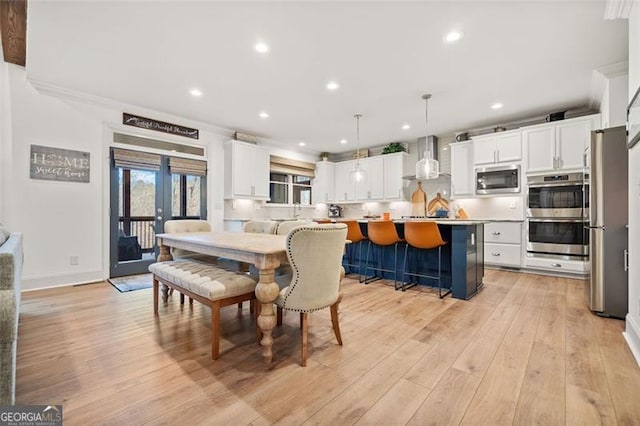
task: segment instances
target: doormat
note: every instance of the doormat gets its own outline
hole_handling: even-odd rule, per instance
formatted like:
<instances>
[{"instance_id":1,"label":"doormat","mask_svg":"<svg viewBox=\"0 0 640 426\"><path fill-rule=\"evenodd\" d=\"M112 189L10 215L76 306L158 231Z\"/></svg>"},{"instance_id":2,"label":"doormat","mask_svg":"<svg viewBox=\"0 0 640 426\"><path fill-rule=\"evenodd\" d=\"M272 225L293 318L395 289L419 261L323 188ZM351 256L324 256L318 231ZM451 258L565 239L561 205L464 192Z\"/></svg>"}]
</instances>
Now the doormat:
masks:
<instances>
[{"instance_id":1,"label":"doormat","mask_svg":"<svg viewBox=\"0 0 640 426\"><path fill-rule=\"evenodd\" d=\"M147 273L145 274L134 275L112 278L107 279L118 291L122 292L126 292L143 289L151 288L153 285L152 273Z\"/></svg>"}]
</instances>

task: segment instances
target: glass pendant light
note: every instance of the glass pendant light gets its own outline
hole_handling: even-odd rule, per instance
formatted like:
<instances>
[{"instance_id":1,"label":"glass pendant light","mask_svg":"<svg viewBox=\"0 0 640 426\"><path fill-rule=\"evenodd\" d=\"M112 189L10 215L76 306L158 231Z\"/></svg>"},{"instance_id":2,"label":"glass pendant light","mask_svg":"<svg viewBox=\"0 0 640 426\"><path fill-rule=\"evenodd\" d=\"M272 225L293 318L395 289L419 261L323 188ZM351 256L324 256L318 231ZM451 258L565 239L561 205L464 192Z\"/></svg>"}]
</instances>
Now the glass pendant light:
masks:
<instances>
[{"instance_id":1,"label":"glass pendant light","mask_svg":"<svg viewBox=\"0 0 640 426\"><path fill-rule=\"evenodd\" d=\"M424 157L417 162L416 167L416 179L436 179L439 175L439 162L433 158L433 153L429 146L428 141L428 100L431 98L431 94L426 94L421 96L425 101L425 125L426 123L425 142L426 146L425 148Z\"/></svg>"},{"instance_id":2,"label":"glass pendant light","mask_svg":"<svg viewBox=\"0 0 640 426\"><path fill-rule=\"evenodd\" d=\"M359 142L360 138L359 133L359 121L363 114L355 114L353 118L356 118L356 161L354 169L350 171L349 175L351 183L362 183L366 182L367 178L367 172L361 167L360 162Z\"/></svg>"}]
</instances>

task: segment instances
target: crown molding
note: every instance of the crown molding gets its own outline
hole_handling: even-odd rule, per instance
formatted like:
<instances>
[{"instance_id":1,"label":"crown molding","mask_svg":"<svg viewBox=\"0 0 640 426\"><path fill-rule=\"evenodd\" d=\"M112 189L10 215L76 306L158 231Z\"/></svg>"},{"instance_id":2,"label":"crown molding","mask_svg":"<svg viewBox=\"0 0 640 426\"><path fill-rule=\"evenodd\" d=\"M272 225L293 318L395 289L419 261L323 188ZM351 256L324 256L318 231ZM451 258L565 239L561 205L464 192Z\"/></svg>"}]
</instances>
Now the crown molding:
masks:
<instances>
[{"instance_id":1,"label":"crown molding","mask_svg":"<svg viewBox=\"0 0 640 426\"><path fill-rule=\"evenodd\" d=\"M634 2L634 0L607 0L605 6L604 19L610 19L608 20L619 19L628 19Z\"/></svg>"},{"instance_id":2,"label":"crown molding","mask_svg":"<svg viewBox=\"0 0 640 426\"><path fill-rule=\"evenodd\" d=\"M106 108L122 112L126 111L131 113L151 115L158 119L180 121L187 125L227 138L231 138L234 131L230 129L208 123L198 121L182 116L150 109L126 103L110 98L95 95L51 84L38 79L28 78L29 83L41 94L88 105Z\"/></svg>"}]
</instances>

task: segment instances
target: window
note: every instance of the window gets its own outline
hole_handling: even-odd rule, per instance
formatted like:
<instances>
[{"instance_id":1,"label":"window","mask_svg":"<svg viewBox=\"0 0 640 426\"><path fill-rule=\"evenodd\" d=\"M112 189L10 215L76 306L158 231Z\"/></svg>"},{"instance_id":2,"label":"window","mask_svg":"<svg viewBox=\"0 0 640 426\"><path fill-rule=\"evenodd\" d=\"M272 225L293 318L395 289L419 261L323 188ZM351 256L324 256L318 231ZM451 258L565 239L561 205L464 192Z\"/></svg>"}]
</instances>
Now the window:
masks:
<instances>
[{"instance_id":1,"label":"window","mask_svg":"<svg viewBox=\"0 0 640 426\"><path fill-rule=\"evenodd\" d=\"M307 205L311 204L311 178L306 176L278 173L270 173L270 199L267 203L278 204L294 204L298 203L303 205Z\"/></svg>"},{"instance_id":2,"label":"window","mask_svg":"<svg viewBox=\"0 0 640 426\"><path fill-rule=\"evenodd\" d=\"M171 173L172 198L172 219L200 218L201 196L200 184L201 182L201 176L196 176Z\"/></svg>"}]
</instances>

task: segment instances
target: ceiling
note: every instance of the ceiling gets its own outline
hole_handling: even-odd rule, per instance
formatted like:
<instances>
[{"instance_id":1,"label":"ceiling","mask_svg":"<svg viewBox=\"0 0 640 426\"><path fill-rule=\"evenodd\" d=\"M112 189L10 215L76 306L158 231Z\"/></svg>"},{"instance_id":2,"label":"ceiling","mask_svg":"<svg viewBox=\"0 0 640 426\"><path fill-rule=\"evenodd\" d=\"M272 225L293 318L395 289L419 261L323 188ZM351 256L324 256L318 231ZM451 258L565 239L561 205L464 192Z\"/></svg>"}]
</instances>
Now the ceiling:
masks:
<instances>
[{"instance_id":1,"label":"ceiling","mask_svg":"<svg viewBox=\"0 0 640 426\"><path fill-rule=\"evenodd\" d=\"M524 118L588 104L593 69L628 59L627 20L603 20L605 1L467 2L177 2L55 2L29 1L28 20L27 77L52 85L124 102L231 129L256 134L300 152L342 152L355 149L355 113L361 113L361 147L411 140L426 134L442 134ZM454 44L446 44L442 38L451 30L461 31L464 37ZM432 93L429 109L429 124L425 131L425 108L422 93ZM259 54L253 47L260 40L271 46L268 54ZM341 86L332 93L325 86L332 79ZM198 88L204 93L199 99L190 95L190 88ZM505 105L499 110L489 108L496 101ZM262 110L271 115L266 120L257 116ZM400 129L405 122L412 128Z\"/></svg>"}]
</instances>

